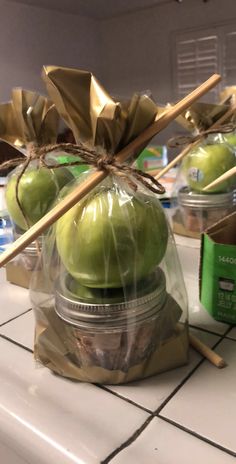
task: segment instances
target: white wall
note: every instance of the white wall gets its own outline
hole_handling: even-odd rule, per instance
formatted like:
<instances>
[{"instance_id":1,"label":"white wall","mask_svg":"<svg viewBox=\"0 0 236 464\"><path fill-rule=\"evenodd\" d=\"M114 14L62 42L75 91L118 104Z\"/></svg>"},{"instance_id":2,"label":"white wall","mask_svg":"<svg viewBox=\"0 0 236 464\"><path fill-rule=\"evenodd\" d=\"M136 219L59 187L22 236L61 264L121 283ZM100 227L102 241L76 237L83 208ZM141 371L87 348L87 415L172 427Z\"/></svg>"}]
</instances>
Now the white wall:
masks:
<instances>
[{"instance_id":1,"label":"white wall","mask_svg":"<svg viewBox=\"0 0 236 464\"><path fill-rule=\"evenodd\" d=\"M0 0L0 13L1 17L0 36L0 101L9 100L12 87L18 86L46 93L43 83L40 76L43 64L59 65L91 70L99 77L101 73L99 31L97 22L87 18L53 11Z\"/></svg>"},{"instance_id":2,"label":"white wall","mask_svg":"<svg viewBox=\"0 0 236 464\"><path fill-rule=\"evenodd\" d=\"M236 20L236 0L209 0L206 4L201 0L184 0L180 4L173 0L155 7L141 10L134 13L103 21L101 25L102 41L102 47L104 51L103 72L103 79L111 91L126 96L132 91L150 89L153 93L154 97L163 102L169 101L173 98L172 87L171 56L171 34L175 31L192 28L197 28Z\"/></svg>"},{"instance_id":3,"label":"white wall","mask_svg":"<svg viewBox=\"0 0 236 464\"><path fill-rule=\"evenodd\" d=\"M171 48L173 32L191 28L206 27L228 21L236 21L236 0L209 0L206 4L201 0L184 0L181 4L173 1L130 14L101 22L103 61L103 80L110 92L116 95L129 96L134 92L150 89L155 99L161 103L173 101L175 97L173 92L171 58L172 52ZM178 127L172 124L170 128L155 138L155 142L164 144L168 138L173 135Z\"/></svg>"},{"instance_id":4,"label":"white wall","mask_svg":"<svg viewBox=\"0 0 236 464\"><path fill-rule=\"evenodd\" d=\"M191 28L207 26L235 20L236 16L236 0L209 0L206 4L199 0L184 0L180 4L174 1L133 13L100 22L87 18L29 6L4 0L0 0L1 23L0 32L0 102L9 99L11 87L18 86L45 92L45 88L40 76L42 64L54 64L91 70L112 94L124 96L129 96L135 91L150 89L155 99L160 102L173 101L171 63L171 34L175 31ZM162 143L173 133L172 129L166 134L159 136L158 140Z\"/></svg>"}]
</instances>

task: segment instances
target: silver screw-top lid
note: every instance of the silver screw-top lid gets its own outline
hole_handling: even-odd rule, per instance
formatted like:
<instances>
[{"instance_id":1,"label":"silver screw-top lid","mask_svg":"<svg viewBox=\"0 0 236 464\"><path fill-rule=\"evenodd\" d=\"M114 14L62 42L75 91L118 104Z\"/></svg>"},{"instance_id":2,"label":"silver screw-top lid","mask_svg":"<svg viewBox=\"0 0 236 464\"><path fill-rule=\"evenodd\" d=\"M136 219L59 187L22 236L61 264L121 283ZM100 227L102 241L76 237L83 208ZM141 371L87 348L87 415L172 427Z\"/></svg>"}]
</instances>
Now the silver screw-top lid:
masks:
<instances>
[{"instance_id":1,"label":"silver screw-top lid","mask_svg":"<svg viewBox=\"0 0 236 464\"><path fill-rule=\"evenodd\" d=\"M92 326L96 326L96 330L102 329L107 328L120 329L128 325L140 323L148 317L156 316L157 312L161 310L167 298L165 275L161 269L157 268L147 279L137 282L136 287L132 286L122 289L91 289L81 286L68 274L61 275L56 283L55 290L55 310L60 318L72 325L79 327L89 328L91 330Z\"/></svg>"},{"instance_id":2,"label":"silver screw-top lid","mask_svg":"<svg viewBox=\"0 0 236 464\"><path fill-rule=\"evenodd\" d=\"M231 207L234 205L235 195L234 191L223 193L198 193L191 190L188 187L184 187L179 190L178 195L178 202L180 206L184 206L192 208L210 208L227 207Z\"/></svg>"}]
</instances>

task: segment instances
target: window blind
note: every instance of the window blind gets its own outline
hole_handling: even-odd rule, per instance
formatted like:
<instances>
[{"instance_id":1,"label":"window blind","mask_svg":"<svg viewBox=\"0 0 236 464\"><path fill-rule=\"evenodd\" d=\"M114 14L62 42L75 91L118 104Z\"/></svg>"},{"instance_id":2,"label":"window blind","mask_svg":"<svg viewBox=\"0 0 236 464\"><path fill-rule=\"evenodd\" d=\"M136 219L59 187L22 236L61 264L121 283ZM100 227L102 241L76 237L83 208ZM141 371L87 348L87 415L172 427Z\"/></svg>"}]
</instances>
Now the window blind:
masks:
<instances>
[{"instance_id":1,"label":"window blind","mask_svg":"<svg viewBox=\"0 0 236 464\"><path fill-rule=\"evenodd\" d=\"M235 26L235 31L227 32L225 32L223 42L223 78L224 86L227 86L236 85L236 28Z\"/></svg>"},{"instance_id":2,"label":"window blind","mask_svg":"<svg viewBox=\"0 0 236 464\"><path fill-rule=\"evenodd\" d=\"M177 41L177 51L176 55L177 63L177 91L179 100L194 89L213 74L218 72L219 66L218 39L217 35L207 35L199 38L182 40ZM214 88L211 92L210 100L214 100L216 92Z\"/></svg>"}]
</instances>

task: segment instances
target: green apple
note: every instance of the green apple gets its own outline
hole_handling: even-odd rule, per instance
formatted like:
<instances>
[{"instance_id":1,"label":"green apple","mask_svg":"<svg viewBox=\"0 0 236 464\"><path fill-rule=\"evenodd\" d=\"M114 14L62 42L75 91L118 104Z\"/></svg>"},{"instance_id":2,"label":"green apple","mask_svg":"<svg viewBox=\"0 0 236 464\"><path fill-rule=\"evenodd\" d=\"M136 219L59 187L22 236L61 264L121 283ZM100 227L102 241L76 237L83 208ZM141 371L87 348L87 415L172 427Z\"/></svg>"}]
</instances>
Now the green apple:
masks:
<instances>
[{"instance_id":1,"label":"green apple","mask_svg":"<svg viewBox=\"0 0 236 464\"><path fill-rule=\"evenodd\" d=\"M151 273L149 273L147 277L138 281L138 285L134 285L118 288L94 288L82 286L80 283L67 274L62 275L61 285L62 284L61 290L63 295L71 299L78 299L82 302L92 304L110 304L123 303L124 300L129 301L139 298L154 292L158 288L165 288L165 276L158 266L155 271Z\"/></svg>"},{"instance_id":2,"label":"green apple","mask_svg":"<svg viewBox=\"0 0 236 464\"><path fill-rule=\"evenodd\" d=\"M202 145L197 147L187 155L183 165L184 171L188 185L191 189L197 192L202 192L203 188L213 181L225 172L235 166L235 155L231 148L226 143L216 143L214 144ZM212 193L218 193L227 191L233 187L234 183L234 179L230 179L209 190Z\"/></svg>"},{"instance_id":3,"label":"green apple","mask_svg":"<svg viewBox=\"0 0 236 464\"><path fill-rule=\"evenodd\" d=\"M39 168L32 167L27 170L20 179L19 186L19 200L30 226L37 222L50 208L55 200L60 189L67 183L73 179L73 175L65 168L48 169L43 167ZM18 170L11 175L6 188L6 202L8 211L13 221L20 229L25 230L28 228L23 215L18 205L16 197L16 183L20 171Z\"/></svg>"},{"instance_id":4,"label":"green apple","mask_svg":"<svg viewBox=\"0 0 236 464\"><path fill-rule=\"evenodd\" d=\"M224 138L227 143L231 145L233 146L231 147L236 147L236 133L234 132L228 134L224 134Z\"/></svg>"},{"instance_id":5,"label":"green apple","mask_svg":"<svg viewBox=\"0 0 236 464\"><path fill-rule=\"evenodd\" d=\"M56 241L59 254L66 269L81 285L93 288L117 288L132 284L145 277L160 263L166 251L168 236L168 227L164 212L158 200L154 197L138 192L134 196L116 189L103 189L92 193L76 205L57 221L56 230Z\"/></svg>"}]
</instances>

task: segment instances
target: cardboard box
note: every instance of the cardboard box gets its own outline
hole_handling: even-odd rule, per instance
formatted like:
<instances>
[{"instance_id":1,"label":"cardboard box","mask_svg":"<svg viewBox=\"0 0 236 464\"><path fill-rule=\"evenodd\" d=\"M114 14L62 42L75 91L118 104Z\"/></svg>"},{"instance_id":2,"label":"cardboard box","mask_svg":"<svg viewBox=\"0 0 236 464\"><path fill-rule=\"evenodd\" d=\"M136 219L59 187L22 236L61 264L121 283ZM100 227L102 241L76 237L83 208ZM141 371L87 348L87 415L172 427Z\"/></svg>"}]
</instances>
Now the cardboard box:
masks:
<instances>
[{"instance_id":1,"label":"cardboard box","mask_svg":"<svg viewBox=\"0 0 236 464\"><path fill-rule=\"evenodd\" d=\"M200 283L200 301L207 311L211 314L214 319L225 322L232 323L236 323L236 211L230 215L227 216L209 228L202 234L201 241Z\"/></svg>"},{"instance_id":2,"label":"cardboard box","mask_svg":"<svg viewBox=\"0 0 236 464\"><path fill-rule=\"evenodd\" d=\"M167 151L167 147L165 146L147 146L141 153L135 162L135 164L137 168L147 172L150 171L164 167L168 162Z\"/></svg>"},{"instance_id":3,"label":"cardboard box","mask_svg":"<svg viewBox=\"0 0 236 464\"><path fill-rule=\"evenodd\" d=\"M17 262L17 260L14 260L5 265L6 274L6 278L9 282L14 284L25 288L29 288L32 275L32 271L31 270L27 270L22 263Z\"/></svg>"}]
</instances>

